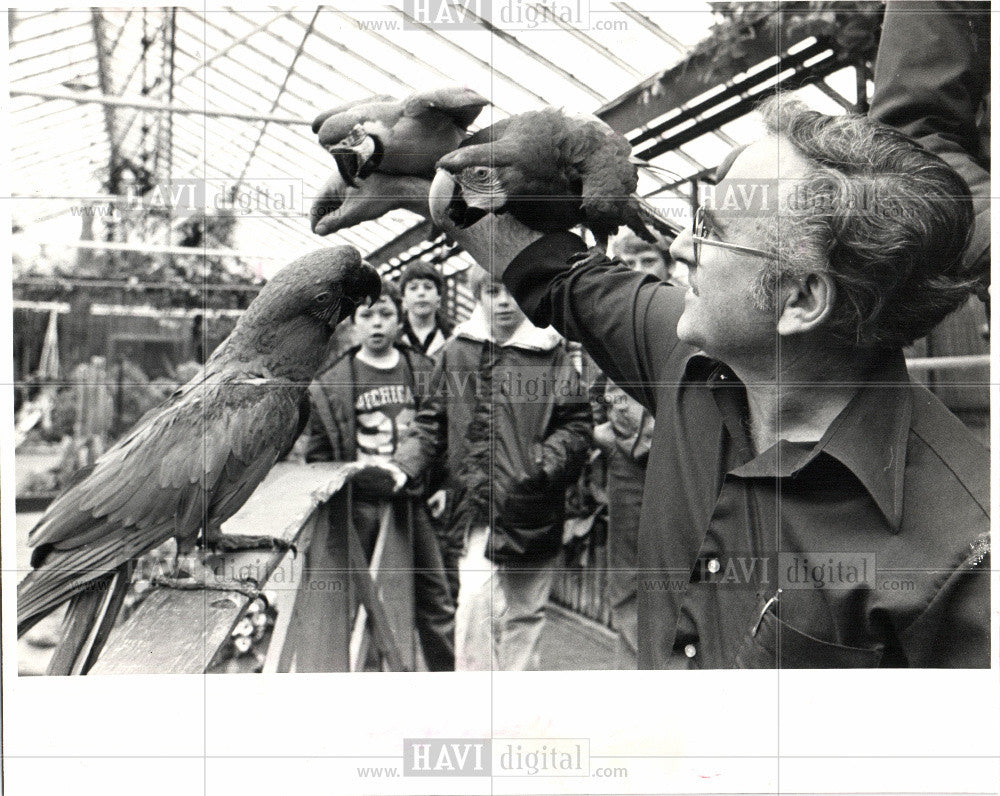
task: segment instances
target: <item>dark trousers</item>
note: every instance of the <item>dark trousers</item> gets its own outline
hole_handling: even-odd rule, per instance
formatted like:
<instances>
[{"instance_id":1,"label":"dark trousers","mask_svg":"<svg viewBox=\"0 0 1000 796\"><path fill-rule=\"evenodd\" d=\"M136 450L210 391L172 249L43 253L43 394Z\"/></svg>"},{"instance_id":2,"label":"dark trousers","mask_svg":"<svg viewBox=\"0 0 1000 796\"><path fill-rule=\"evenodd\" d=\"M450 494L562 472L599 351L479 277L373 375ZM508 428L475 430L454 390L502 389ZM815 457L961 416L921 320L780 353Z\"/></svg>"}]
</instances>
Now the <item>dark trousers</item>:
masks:
<instances>
[{"instance_id":1,"label":"dark trousers","mask_svg":"<svg viewBox=\"0 0 1000 796\"><path fill-rule=\"evenodd\" d=\"M445 560L434 523L422 501L418 499L413 501L413 542L416 625L427 667L431 671L453 671L455 667L455 618L458 585L457 559L454 566L454 581Z\"/></svg>"},{"instance_id":2,"label":"dark trousers","mask_svg":"<svg viewBox=\"0 0 1000 796\"><path fill-rule=\"evenodd\" d=\"M426 665L430 671L453 671L455 667L455 616L456 602L452 595L449 578L446 574L443 556L433 523L421 499L413 499L412 514L412 535L415 625ZM381 501L356 497L353 503L353 520L366 556L370 560L376 542ZM402 499L398 516L402 521L409 513Z\"/></svg>"},{"instance_id":3,"label":"dark trousers","mask_svg":"<svg viewBox=\"0 0 1000 796\"><path fill-rule=\"evenodd\" d=\"M611 605L613 626L633 655L637 647L638 531L646 469L617 448L611 454L608 469L608 493L609 521L607 598Z\"/></svg>"},{"instance_id":4,"label":"dark trousers","mask_svg":"<svg viewBox=\"0 0 1000 796\"><path fill-rule=\"evenodd\" d=\"M458 601L460 584L459 565L463 552L461 548L454 548L442 542L440 544L444 567L445 574L448 585L450 596L457 607Z\"/></svg>"}]
</instances>

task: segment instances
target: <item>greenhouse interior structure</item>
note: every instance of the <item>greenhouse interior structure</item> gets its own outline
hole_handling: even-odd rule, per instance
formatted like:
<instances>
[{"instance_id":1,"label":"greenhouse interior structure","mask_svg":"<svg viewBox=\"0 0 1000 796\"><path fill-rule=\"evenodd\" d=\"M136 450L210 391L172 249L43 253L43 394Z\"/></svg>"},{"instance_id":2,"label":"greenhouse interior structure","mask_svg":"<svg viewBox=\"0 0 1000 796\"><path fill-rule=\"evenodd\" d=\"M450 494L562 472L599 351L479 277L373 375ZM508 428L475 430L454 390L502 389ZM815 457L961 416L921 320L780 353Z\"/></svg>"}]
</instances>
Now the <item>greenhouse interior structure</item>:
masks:
<instances>
[{"instance_id":1,"label":"greenhouse interior structure","mask_svg":"<svg viewBox=\"0 0 1000 796\"><path fill-rule=\"evenodd\" d=\"M312 8L111 7L8 10L8 204L11 215L14 418L18 582L40 565L51 539L43 531L66 490L119 451L204 373L263 288L288 264L316 250L350 246L388 282L408 281L415 265L435 272L442 330L480 318L476 260L439 223L386 194L386 210L320 236L318 203L345 168L344 150L322 142L322 113L367 102L391 104L434 89L459 86L483 100L463 122L462 138L546 107L562 109L562 119L596 118L630 148L639 207L648 209L664 261L672 241L692 229L697 208L733 149L755 141L764 130L755 109L770 96L787 91L823 115L869 114L885 8L883 2L695 2L681 10L634 2L392 0L388 5L334 4ZM19 637L17 666L22 675L434 670L419 583L414 510L383 485L371 534L355 533L365 502L357 462L308 463L308 445L300 440L279 450L246 491L233 488L222 534L281 537L268 549L219 552L216 564L253 573L250 586L213 595L163 585L180 547L166 537L107 567L129 581L117 593L117 620L90 629L90 651L68 651L73 628L60 605ZM567 480L558 572L553 575L532 668L572 670L635 668L619 637L612 499L606 457L595 442L582 469ZM905 350L911 380L926 387L985 445L989 440L989 302L984 288ZM473 533L452 568L462 587L452 591L452 669L491 670L489 543ZM332 369L359 344L353 318L339 325L323 362ZM342 589L289 588L330 567L351 573ZM584 382L595 367L585 341L558 343ZM396 433L396 422L380 413L370 434ZM343 178L350 196L367 178L363 168ZM173 448L160 455L164 464L184 458ZM309 424L324 424L313 401ZM587 230L586 245L601 244L597 232ZM179 502L172 517L196 510ZM988 164L988 113L983 141Z\"/></svg>"}]
</instances>

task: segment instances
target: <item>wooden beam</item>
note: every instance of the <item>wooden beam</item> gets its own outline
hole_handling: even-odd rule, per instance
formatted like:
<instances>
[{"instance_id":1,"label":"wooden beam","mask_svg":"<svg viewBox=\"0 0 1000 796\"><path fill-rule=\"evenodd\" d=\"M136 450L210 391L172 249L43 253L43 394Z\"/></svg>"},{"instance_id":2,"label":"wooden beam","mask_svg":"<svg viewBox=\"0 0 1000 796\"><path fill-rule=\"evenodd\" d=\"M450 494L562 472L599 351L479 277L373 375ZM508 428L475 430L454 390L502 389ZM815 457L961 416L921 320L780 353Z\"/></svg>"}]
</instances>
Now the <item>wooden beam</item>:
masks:
<instances>
[{"instance_id":1,"label":"wooden beam","mask_svg":"<svg viewBox=\"0 0 1000 796\"><path fill-rule=\"evenodd\" d=\"M829 48L818 42L775 64L772 68L762 69L747 77L724 87L722 91L717 92L703 101L685 108L661 123L644 130L630 139L630 143L634 146L656 138L669 129L693 120L698 120L723 103L735 97L746 96L749 91L790 68L797 69L808 59L820 54ZM703 85L701 93L711 87Z\"/></svg>"},{"instance_id":2,"label":"wooden beam","mask_svg":"<svg viewBox=\"0 0 1000 796\"><path fill-rule=\"evenodd\" d=\"M742 38L747 53L741 61L724 64L716 63L714 52L710 50L693 53L680 63L645 80L600 108L596 114L616 130L623 134L642 129L661 116L689 102L713 87L731 82L757 65L776 57L784 61L790 50L808 38L803 35L793 39L788 36L784 26L772 24L773 12L766 12L744 25L747 34ZM836 46L827 40L826 47ZM779 63L777 69L787 68ZM706 79L706 74L711 74L711 80Z\"/></svg>"},{"instance_id":3,"label":"wooden beam","mask_svg":"<svg viewBox=\"0 0 1000 796\"><path fill-rule=\"evenodd\" d=\"M364 259L375 267L385 264L390 260L401 255L415 246L427 241L433 227L431 220L425 220L409 228L382 246L366 255Z\"/></svg>"},{"instance_id":4,"label":"wooden beam","mask_svg":"<svg viewBox=\"0 0 1000 796\"><path fill-rule=\"evenodd\" d=\"M779 88L783 91L792 91L813 82L845 66L844 59L832 53L829 57L783 79L766 90L750 95L721 111L705 118L664 139L654 142L648 147L632 152L637 158L651 160L661 154L670 151L749 113L768 95Z\"/></svg>"},{"instance_id":5,"label":"wooden beam","mask_svg":"<svg viewBox=\"0 0 1000 796\"><path fill-rule=\"evenodd\" d=\"M209 591L185 591L155 588L126 620L116 625L101 656L92 670L92 674L201 674L227 642L231 631L251 600L238 592ZM223 533L279 536L298 545L302 543L302 535L310 530L318 512L325 513L327 501L341 495L345 482L345 465L334 463L302 464L279 462L243 507L223 527ZM260 550L226 554L220 570L227 575L247 573L271 590L296 588L289 581L290 572L277 568L286 558L285 551ZM320 634L314 626L307 628L310 635L320 638L333 630L325 627ZM342 643L346 660L346 640Z\"/></svg>"},{"instance_id":6,"label":"wooden beam","mask_svg":"<svg viewBox=\"0 0 1000 796\"><path fill-rule=\"evenodd\" d=\"M117 251L133 251L154 254L165 254L194 256L231 257L249 260L285 260L288 255L271 255L260 252L247 252L230 249L172 246L138 243L78 240L60 241L47 241L32 238L18 234L15 238L44 247L50 246L83 249Z\"/></svg>"},{"instance_id":7,"label":"wooden beam","mask_svg":"<svg viewBox=\"0 0 1000 796\"><path fill-rule=\"evenodd\" d=\"M413 670L412 661L406 662L394 629L382 600L376 580L381 562L374 562L376 573L371 572L355 528L351 522L347 528L348 560L351 574L359 599L365 610L376 645L384 660L387 670L396 672ZM398 532L392 525L392 507L387 504L382 507L383 512L378 539L384 548L387 543L387 537ZM404 622L412 627L412 620L408 617L404 617ZM412 584L410 590L412 595Z\"/></svg>"},{"instance_id":8,"label":"wooden beam","mask_svg":"<svg viewBox=\"0 0 1000 796\"><path fill-rule=\"evenodd\" d=\"M105 97L113 94L114 88L111 75L113 67L110 55L107 48L103 16L100 9L95 7L91 9L91 15L93 38L96 51L98 84L101 92ZM105 133L110 146L109 157L110 164L108 173L113 174L119 160L116 109L113 105L104 105Z\"/></svg>"},{"instance_id":9,"label":"wooden beam","mask_svg":"<svg viewBox=\"0 0 1000 796\"><path fill-rule=\"evenodd\" d=\"M139 98L129 97L107 97L99 94L11 87L9 91L11 97L20 96L39 98L44 100L67 101L82 104L89 104L93 103L115 107L133 108L142 110L166 112L177 114L201 116L207 118L228 118L254 122L265 121L288 125L311 125L311 120L284 116L275 116L250 113L230 112L215 108L198 108L151 102Z\"/></svg>"}]
</instances>

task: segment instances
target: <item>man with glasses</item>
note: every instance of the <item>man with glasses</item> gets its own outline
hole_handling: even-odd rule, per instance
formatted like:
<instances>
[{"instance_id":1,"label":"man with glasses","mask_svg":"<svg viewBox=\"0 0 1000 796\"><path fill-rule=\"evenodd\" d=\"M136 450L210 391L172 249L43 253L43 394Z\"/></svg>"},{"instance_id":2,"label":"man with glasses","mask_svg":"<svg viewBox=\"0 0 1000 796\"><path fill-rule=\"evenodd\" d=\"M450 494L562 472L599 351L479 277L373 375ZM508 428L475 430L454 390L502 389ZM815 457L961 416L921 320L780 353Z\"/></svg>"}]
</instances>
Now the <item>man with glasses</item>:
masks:
<instances>
[{"instance_id":1,"label":"man with glasses","mask_svg":"<svg viewBox=\"0 0 1000 796\"><path fill-rule=\"evenodd\" d=\"M899 133L858 116L827 117L790 100L773 100L763 110L767 135L726 159L711 201L694 215L694 228L675 239L670 255L690 268L690 289L672 287L614 262L569 233L540 235L505 215L488 217L467 230L449 230L471 255L502 278L530 319L581 342L606 374L657 415L639 530L639 667L646 668L793 667L989 667L990 628L987 451L931 393L909 381L902 350L962 303L973 281L961 265L973 216L967 187L947 165Z\"/></svg>"}]
</instances>

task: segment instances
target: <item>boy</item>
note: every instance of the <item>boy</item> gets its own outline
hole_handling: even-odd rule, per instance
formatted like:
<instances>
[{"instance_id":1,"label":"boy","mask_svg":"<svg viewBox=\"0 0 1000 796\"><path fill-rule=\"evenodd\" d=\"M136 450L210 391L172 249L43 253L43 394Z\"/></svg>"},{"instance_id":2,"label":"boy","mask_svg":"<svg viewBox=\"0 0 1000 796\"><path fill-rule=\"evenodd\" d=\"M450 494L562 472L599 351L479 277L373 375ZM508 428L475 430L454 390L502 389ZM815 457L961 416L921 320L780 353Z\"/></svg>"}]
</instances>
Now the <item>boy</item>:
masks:
<instances>
[{"instance_id":1,"label":"boy","mask_svg":"<svg viewBox=\"0 0 1000 796\"><path fill-rule=\"evenodd\" d=\"M503 286L476 267L471 286L478 302L471 317L456 328L454 337L446 343L432 377L430 399L421 410L392 460L399 466L397 484L419 478L435 459L447 452L449 480L446 513L450 526L465 535L471 529L489 526L486 554L494 563L496 591L502 611L494 617L494 649L499 667L505 670L538 669L538 653L547 602L562 545L564 489L578 475L586 459L591 439L590 408L559 335L551 329L538 329L525 318Z\"/></svg>"},{"instance_id":2,"label":"boy","mask_svg":"<svg viewBox=\"0 0 1000 796\"><path fill-rule=\"evenodd\" d=\"M404 312L400 341L436 361L441 350L455 327L439 310L445 290L442 275L429 263L418 261L406 267L401 275L400 284ZM450 592L457 605L459 586L459 561L465 550L465 540L449 533L444 516L446 493L438 488L445 480L445 473L437 471L427 484L429 514L438 536Z\"/></svg>"},{"instance_id":3,"label":"boy","mask_svg":"<svg viewBox=\"0 0 1000 796\"><path fill-rule=\"evenodd\" d=\"M422 402L432 365L430 359L397 343L402 312L399 292L392 283L383 282L381 298L369 307L358 307L352 319L357 345L346 352L310 386L311 406L306 461L381 461L392 455ZM440 550L422 500L415 500L413 538L417 628L428 669L433 671L454 670L454 603L445 578ZM376 501L366 500L356 487L355 522L369 553L374 542Z\"/></svg>"},{"instance_id":4,"label":"boy","mask_svg":"<svg viewBox=\"0 0 1000 796\"><path fill-rule=\"evenodd\" d=\"M625 231L614 238L612 245L612 254L632 270L651 274L662 281L676 285L687 286L688 282L687 268L685 264L671 258L668 251L669 241L661 240L656 244L645 241L630 231Z\"/></svg>"},{"instance_id":5,"label":"boy","mask_svg":"<svg viewBox=\"0 0 1000 796\"><path fill-rule=\"evenodd\" d=\"M453 325L441 315L440 308L444 292L444 282L440 273L432 265L422 262L415 262L405 269L400 279L404 316L401 339L412 348L432 358L440 352L453 329Z\"/></svg>"}]
</instances>

